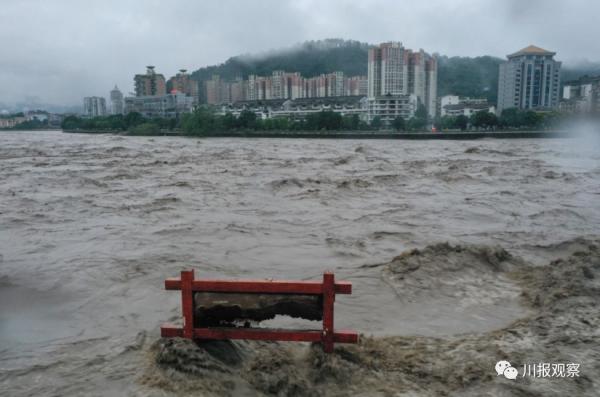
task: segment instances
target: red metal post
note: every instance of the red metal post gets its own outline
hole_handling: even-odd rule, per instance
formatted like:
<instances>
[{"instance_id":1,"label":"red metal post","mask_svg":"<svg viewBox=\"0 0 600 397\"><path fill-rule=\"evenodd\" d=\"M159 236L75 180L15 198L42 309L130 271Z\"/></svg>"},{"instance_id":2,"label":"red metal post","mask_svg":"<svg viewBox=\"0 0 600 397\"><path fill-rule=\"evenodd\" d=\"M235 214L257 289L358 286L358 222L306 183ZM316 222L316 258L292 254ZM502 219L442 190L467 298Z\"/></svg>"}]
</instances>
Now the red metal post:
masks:
<instances>
[{"instance_id":1,"label":"red metal post","mask_svg":"<svg viewBox=\"0 0 600 397\"><path fill-rule=\"evenodd\" d=\"M211 292L263 293L279 293L302 294L316 294L321 295L323 291L323 285L321 281L302 281L280 280L251 280L247 279L241 280L209 280L197 279L193 281L192 287L194 291ZM335 294L352 294L352 283L345 281L339 281L335 283ZM168 290L181 290L181 278L169 278L165 280L165 288Z\"/></svg>"},{"instance_id":2,"label":"red metal post","mask_svg":"<svg viewBox=\"0 0 600 397\"><path fill-rule=\"evenodd\" d=\"M193 291L192 286L194 278L194 270L181 271L181 285L182 301L183 321L184 319L183 334L183 338L193 339L194 333L194 320L193 297Z\"/></svg>"},{"instance_id":3,"label":"red metal post","mask_svg":"<svg viewBox=\"0 0 600 397\"><path fill-rule=\"evenodd\" d=\"M325 272L323 276L323 322L322 343L324 352L329 353L333 352L334 344L334 311L335 289L335 285L334 274L330 272Z\"/></svg>"},{"instance_id":4,"label":"red metal post","mask_svg":"<svg viewBox=\"0 0 600 397\"><path fill-rule=\"evenodd\" d=\"M181 290L184 326L180 327L170 324L162 324L161 329L161 337L182 337L190 339L241 339L321 342L325 352L330 353L334 351L334 343L358 343L358 335L355 331L341 330L335 333L334 326L334 305L336 293L352 294L352 283L342 281L336 284L334 274L330 272L324 273L322 282L312 281L266 280L194 280L194 270L182 271L180 279L174 278L165 280L165 288L172 290ZM323 300L323 325L322 330L295 330L262 328L254 329L222 327L194 328L194 291L251 293L293 293L321 295Z\"/></svg>"}]
</instances>

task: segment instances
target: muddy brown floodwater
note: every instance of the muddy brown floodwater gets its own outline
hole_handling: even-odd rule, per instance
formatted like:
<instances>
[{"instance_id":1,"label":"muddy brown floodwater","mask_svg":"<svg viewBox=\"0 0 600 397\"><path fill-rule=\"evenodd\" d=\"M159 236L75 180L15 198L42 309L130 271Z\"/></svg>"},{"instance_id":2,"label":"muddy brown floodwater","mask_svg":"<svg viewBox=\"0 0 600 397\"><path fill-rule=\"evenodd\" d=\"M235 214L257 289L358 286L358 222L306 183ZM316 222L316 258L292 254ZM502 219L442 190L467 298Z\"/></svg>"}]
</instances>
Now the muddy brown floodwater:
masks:
<instances>
[{"instance_id":1,"label":"muddy brown floodwater","mask_svg":"<svg viewBox=\"0 0 600 397\"><path fill-rule=\"evenodd\" d=\"M410 396L463 395L595 395L600 388L600 321L597 303L600 296L600 144L598 138L455 141L401 141L278 139L198 139L65 134L58 132L1 132L0 137L0 395L13 396L317 395ZM317 347L302 344L249 342L194 344L181 340L160 340L159 324L179 318L179 295L163 290L163 280L191 267L198 277L319 279L324 270L334 270L336 277L354 282L353 294L336 300L336 327L354 329L365 335L358 346L339 346L333 355L324 356ZM497 376L493 365L499 360L512 360L513 365L537 362L580 363L578 378L508 380ZM266 323L272 326L316 326L297 319L277 318Z\"/></svg>"}]
</instances>

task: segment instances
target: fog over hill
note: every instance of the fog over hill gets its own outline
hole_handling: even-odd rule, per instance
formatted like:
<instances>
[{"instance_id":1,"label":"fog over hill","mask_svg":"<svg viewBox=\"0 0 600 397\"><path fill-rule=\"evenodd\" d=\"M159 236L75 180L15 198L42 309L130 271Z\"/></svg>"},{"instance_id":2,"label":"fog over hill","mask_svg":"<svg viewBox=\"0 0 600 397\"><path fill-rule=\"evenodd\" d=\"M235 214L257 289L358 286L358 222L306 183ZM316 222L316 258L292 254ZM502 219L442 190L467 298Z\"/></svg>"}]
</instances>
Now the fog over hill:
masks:
<instances>
[{"instance_id":1,"label":"fog over hill","mask_svg":"<svg viewBox=\"0 0 600 397\"><path fill-rule=\"evenodd\" d=\"M408 47L449 56L478 57L487 55L499 58L531 44L557 52L557 58L569 66L587 61L599 62L600 49L596 37L600 37L600 26L597 22L600 2L589 0L434 0L410 3L391 0L329 0L325 2L314 0L289 1L273 0L247 1L222 0L218 1L173 0L169 2L132 0L128 1L80 2L69 0L3 0L0 9L0 42L5 50L0 58L0 102L5 104L0 110L24 103L28 105L47 104L80 106L84 96L106 96L116 84L126 95L133 91L133 76L144 71L146 65L155 65L158 72L170 77L183 68L192 71L200 68L202 78L222 69L209 66L227 63L228 74L246 73L254 69L261 72L276 66L252 57L238 57L226 62L233 55L260 53L269 49L289 48L291 44L333 37L350 38L373 44L391 40L401 41ZM365 63L340 67L334 62L344 63L344 57L335 60L318 51L325 58L314 64L315 59L298 56L294 62L310 76L333 66L353 74L366 67ZM288 64L281 51L260 54ZM361 45L351 59L360 59ZM37 97L39 101L29 101L26 97ZM303 49L302 43L294 48Z\"/></svg>"},{"instance_id":2,"label":"fog over hill","mask_svg":"<svg viewBox=\"0 0 600 397\"><path fill-rule=\"evenodd\" d=\"M315 41L309 41L278 50L272 50L261 53L240 55L229 58L224 63L200 68L192 73L192 77L200 81L209 80L214 73L227 80L232 80L238 77L247 78L249 74L266 75L270 74L275 70L284 70L290 72L300 72L305 78L340 70L349 76L367 74L368 49L372 44L352 40L332 39ZM461 96L484 97L496 103L498 79L498 66L504 59L486 55L475 57L448 56L437 54L438 60L438 95L456 94ZM577 64L563 64L562 77L563 82L587 75L600 74L600 62L584 62ZM560 61L560 56L555 57Z\"/></svg>"}]
</instances>

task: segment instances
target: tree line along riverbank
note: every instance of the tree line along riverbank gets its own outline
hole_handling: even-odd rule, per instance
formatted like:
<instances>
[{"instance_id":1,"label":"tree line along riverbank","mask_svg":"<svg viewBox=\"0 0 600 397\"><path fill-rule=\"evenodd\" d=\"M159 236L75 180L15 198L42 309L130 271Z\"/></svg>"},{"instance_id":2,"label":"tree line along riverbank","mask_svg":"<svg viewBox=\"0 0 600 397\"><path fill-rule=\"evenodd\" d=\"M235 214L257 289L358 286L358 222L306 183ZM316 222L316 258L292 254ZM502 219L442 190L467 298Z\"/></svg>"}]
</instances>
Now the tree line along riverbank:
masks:
<instances>
[{"instance_id":1,"label":"tree line along riverbank","mask_svg":"<svg viewBox=\"0 0 600 397\"><path fill-rule=\"evenodd\" d=\"M62 124L63 130L68 132L113 133L150 136L171 135L206 136L247 136L260 137L283 136L287 137L308 136L322 137L327 136L338 137L350 135L354 137L394 136L399 135L408 136L425 134L433 130L438 131L435 136L451 134L464 137L470 134L510 134L515 137L526 132L548 132L564 120L564 116L557 113L539 113L514 109L506 109L500 117L486 111L476 113L469 118L462 116L453 117L449 116L428 120L426 110L421 107L410 120L405 120L399 117L392 121L391 125L386 125L376 116L369 124L360 119L358 115L344 115L331 111L324 111L311 114L302 119L282 118L261 119L252 111L243 111L237 116L230 113L218 114L206 107L200 107L192 113L183 114L176 118L144 118L141 114L133 112L126 115L114 115L94 118L66 117Z\"/></svg>"}]
</instances>

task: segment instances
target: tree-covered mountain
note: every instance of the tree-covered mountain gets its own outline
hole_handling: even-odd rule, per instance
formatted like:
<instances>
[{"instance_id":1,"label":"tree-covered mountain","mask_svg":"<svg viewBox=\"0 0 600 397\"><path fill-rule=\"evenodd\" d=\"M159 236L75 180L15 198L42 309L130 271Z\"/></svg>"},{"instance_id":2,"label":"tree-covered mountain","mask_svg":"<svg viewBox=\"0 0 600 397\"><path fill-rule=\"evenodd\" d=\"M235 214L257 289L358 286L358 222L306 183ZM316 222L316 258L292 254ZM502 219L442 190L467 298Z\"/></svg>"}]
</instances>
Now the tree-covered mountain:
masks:
<instances>
[{"instance_id":1,"label":"tree-covered mountain","mask_svg":"<svg viewBox=\"0 0 600 397\"><path fill-rule=\"evenodd\" d=\"M600 62L591 62L581 62L575 65L563 65L561 73L561 79L562 83L571 81L579 78L583 76L600 76Z\"/></svg>"},{"instance_id":2,"label":"tree-covered mountain","mask_svg":"<svg viewBox=\"0 0 600 397\"><path fill-rule=\"evenodd\" d=\"M230 58L223 64L201 68L192 73L193 78L201 81L210 79L216 73L223 79L232 80L238 77L247 78L249 74L264 75L269 75L275 70L284 70L290 72L299 72L306 77L311 77L335 71L342 71L347 75L367 75L367 57L369 45L361 42L336 39L327 39L318 41L308 41L283 50L275 50L253 55L241 55Z\"/></svg>"},{"instance_id":3,"label":"tree-covered mountain","mask_svg":"<svg viewBox=\"0 0 600 397\"><path fill-rule=\"evenodd\" d=\"M438 95L441 96L450 94L469 97L485 97L490 101L495 103L497 98L498 84L498 71L499 65L503 60L499 58L488 56L484 56L472 58L468 57L456 57L438 56Z\"/></svg>"},{"instance_id":4,"label":"tree-covered mountain","mask_svg":"<svg viewBox=\"0 0 600 397\"><path fill-rule=\"evenodd\" d=\"M192 73L192 77L199 81L209 80L216 73L224 80L232 80L238 77L247 78L248 74L269 75L275 70L284 70L290 72L299 72L306 77L312 77L320 74L341 71L350 76L367 74L367 64L369 44L356 41L337 39L327 39L302 43L283 50L275 50L253 55L243 55L232 57L222 64L200 68ZM452 94L473 97L485 97L494 104L497 98L498 74L498 66L504 59L490 56L468 57L451 57L437 54L438 64L438 96ZM575 79L585 75L600 75L600 64L590 62L573 66L563 65L561 78L563 82Z\"/></svg>"}]
</instances>

